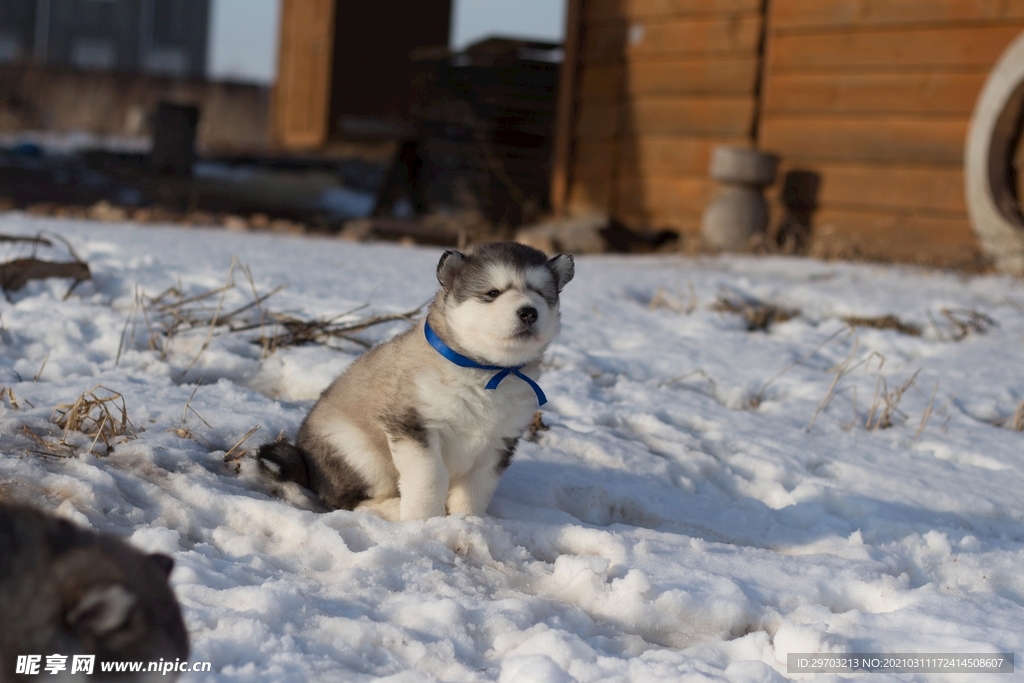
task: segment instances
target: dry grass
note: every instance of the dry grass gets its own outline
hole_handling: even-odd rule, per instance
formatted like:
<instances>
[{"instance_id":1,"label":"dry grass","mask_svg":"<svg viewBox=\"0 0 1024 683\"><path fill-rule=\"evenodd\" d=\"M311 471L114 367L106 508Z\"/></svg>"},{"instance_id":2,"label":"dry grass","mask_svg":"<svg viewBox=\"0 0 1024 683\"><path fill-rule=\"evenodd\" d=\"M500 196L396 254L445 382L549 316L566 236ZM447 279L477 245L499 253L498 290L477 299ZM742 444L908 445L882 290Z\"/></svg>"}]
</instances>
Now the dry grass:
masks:
<instances>
[{"instance_id":1,"label":"dry grass","mask_svg":"<svg viewBox=\"0 0 1024 683\"><path fill-rule=\"evenodd\" d=\"M394 321L410 321L421 313L427 302L408 312L352 319L354 314L365 308L366 304L332 317L308 319L289 312L268 310L265 305L268 299L285 288L283 284L261 294L248 267L233 258L224 285L195 294L186 295L180 286L171 287L152 297L137 289L132 309L124 324L115 363L119 361L125 349L137 343L139 328L144 325L146 332L146 347L166 360L177 340L187 335L203 334L203 340L181 375L193 368L216 336L226 334L246 334L252 342L261 346L265 357L279 348L307 344L317 344L334 347L345 341L367 348L370 344L352 335L369 327ZM226 310L227 295L232 292L241 294L249 300L237 307ZM246 287L238 284L239 274L245 279Z\"/></svg>"},{"instance_id":2,"label":"dry grass","mask_svg":"<svg viewBox=\"0 0 1024 683\"><path fill-rule=\"evenodd\" d=\"M0 242L32 243L31 254L24 258L18 258L0 264L0 288L6 293L20 290L31 280L53 278L71 279L72 283L63 298L68 299L78 285L82 282L91 278L91 273L87 264L78 256L70 242L60 235L54 234L49 235L65 246L72 261L49 261L36 258L37 248L41 246L48 247L54 246L53 242L40 234L34 237L27 237L7 235L0 235Z\"/></svg>"},{"instance_id":3,"label":"dry grass","mask_svg":"<svg viewBox=\"0 0 1024 683\"><path fill-rule=\"evenodd\" d=\"M251 450L242 448L243 444L254 434L261 428L261 424L257 424L244 435L230 448L226 452L223 459L226 463L237 461L248 454Z\"/></svg>"},{"instance_id":4,"label":"dry grass","mask_svg":"<svg viewBox=\"0 0 1024 683\"><path fill-rule=\"evenodd\" d=\"M68 438L72 432L81 433L93 439L88 451L92 452L98 442L102 442L109 452L112 447L112 441L119 437L135 438L136 434L128 416L125 399L122 394L102 386L97 386L83 393L72 404L62 404L55 408L49 420L65 430L58 445L69 447Z\"/></svg>"},{"instance_id":5,"label":"dry grass","mask_svg":"<svg viewBox=\"0 0 1024 683\"><path fill-rule=\"evenodd\" d=\"M52 246L52 242L44 237L43 238L41 233L34 236L12 235L4 234L0 234L0 243L29 243L38 246Z\"/></svg>"},{"instance_id":6,"label":"dry grass","mask_svg":"<svg viewBox=\"0 0 1024 683\"><path fill-rule=\"evenodd\" d=\"M843 333L847 331L844 341L854 334L854 330L847 325L837 330L820 342L809 352L791 362L763 383L758 392L746 399L742 405L742 409L757 409L761 404L768 389L773 383L793 369L813 356ZM668 387L679 385L689 389L682 384L686 380L695 376L701 377L707 385L709 391L697 390L701 393L721 402L718 396L718 386L714 379L705 371L701 367L663 382L660 385Z\"/></svg>"},{"instance_id":7,"label":"dry grass","mask_svg":"<svg viewBox=\"0 0 1024 683\"><path fill-rule=\"evenodd\" d=\"M928 404L922 416L922 418L914 438L917 439L923 432L933 412L934 402L939 387L939 383L937 380L929 399Z\"/></svg>"},{"instance_id":8,"label":"dry grass","mask_svg":"<svg viewBox=\"0 0 1024 683\"><path fill-rule=\"evenodd\" d=\"M208 427L212 429L211 425L196 411L191 407L191 403L202 382L200 381L195 386L184 406L181 420L177 428L172 428L168 430L176 435L180 438L192 440L197 442L201 440L209 445L207 441L196 436L186 425L187 417L190 412Z\"/></svg>"},{"instance_id":9,"label":"dry grass","mask_svg":"<svg viewBox=\"0 0 1024 683\"><path fill-rule=\"evenodd\" d=\"M336 341L343 340L368 348L370 344L351 335L374 326L395 321L412 322L429 302L425 302L414 309L402 313L381 315L347 322L343 320L359 309L347 312L331 318L305 320L289 314L267 313L267 319L271 324L270 328L260 334L256 340L269 354L281 347L309 344L317 344L333 347ZM237 332L252 328L239 327L232 330Z\"/></svg>"},{"instance_id":10,"label":"dry grass","mask_svg":"<svg viewBox=\"0 0 1024 683\"><path fill-rule=\"evenodd\" d=\"M791 309L749 298L732 297L725 295L720 295L711 309L720 312L726 312L740 315L747 321L747 331L766 331L775 323L789 320L799 315L800 311L796 309Z\"/></svg>"},{"instance_id":11,"label":"dry grass","mask_svg":"<svg viewBox=\"0 0 1024 683\"><path fill-rule=\"evenodd\" d=\"M251 283L251 272L233 257L224 285L192 295L185 295L180 286L173 286L154 296L149 296L137 289L133 307L123 329L116 362L118 362L126 344L135 342L137 329L141 319L146 328L149 349L160 354L161 359L167 358L175 337L196 330L205 331L205 337L200 349L189 365L189 370L208 347L215 333L222 328L231 331L232 325L244 318L245 323L250 322L249 313L254 310L262 319L262 303L268 298L283 289L281 285L262 295L254 293L253 299L239 307L227 312L223 310L227 293L237 289L236 272L244 272Z\"/></svg>"},{"instance_id":12,"label":"dry grass","mask_svg":"<svg viewBox=\"0 0 1024 683\"><path fill-rule=\"evenodd\" d=\"M906 414L899 410L899 404L904 394L916 383L916 379L921 370L919 369L899 386L890 390L884 377L879 374L874 395L869 413L864 426L866 430L885 429L890 428L893 424L893 417L899 415L906 418Z\"/></svg>"},{"instance_id":13,"label":"dry grass","mask_svg":"<svg viewBox=\"0 0 1024 683\"><path fill-rule=\"evenodd\" d=\"M751 407L756 408L760 405L768 388L776 381L798 365L804 362L815 355L823 348L837 338L842 332L847 331L847 335L842 339L845 341L855 334L855 330L851 327L845 327L839 329L821 342L808 353L793 361L785 367L763 383L759 390L750 400Z\"/></svg>"},{"instance_id":14,"label":"dry grass","mask_svg":"<svg viewBox=\"0 0 1024 683\"><path fill-rule=\"evenodd\" d=\"M539 432L550 430L550 426L544 423L542 414L540 411L536 411L530 423L527 428L527 433L526 438L528 441L535 442L538 440Z\"/></svg>"},{"instance_id":15,"label":"dry grass","mask_svg":"<svg viewBox=\"0 0 1024 683\"><path fill-rule=\"evenodd\" d=\"M957 342L972 334L984 334L989 330L998 326L995 320L988 315L972 309L959 309L941 308L940 313L945 322L941 325L929 312L929 317L940 341L950 341Z\"/></svg>"},{"instance_id":16,"label":"dry grass","mask_svg":"<svg viewBox=\"0 0 1024 683\"><path fill-rule=\"evenodd\" d=\"M826 393L816 409L806 430L810 432L820 414L826 410L834 398L840 393L839 386L843 379L861 367L870 368L873 362L877 362L877 374L875 388L868 414L863 423L863 428L869 431L889 428L894 425L894 418L898 416L907 419L907 414L900 410L899 406L905 393L914 387L921 369L917 370L897 387L890 389L887 381L881 372L887 359L877 351L873 351L858 359L860 348L859 339L855 338L853 347L844 360L832 367L833 377ZM921 421L915 434L915 440L923 432L933 412L935 398L938 391L937 381L922 416ZM845 430L861 424L857 406L857 389L852 387L852 402L853 420L845 425Z\"/></svg>"},{"instance_id":17,"label":"dry grass","mask_svg":"<svg viewBox=\"0 0 1024 683\"><path fill-rule=\"evenodd\" d=\"M6 293L20 290L31 280L53 278L71 279L73 282L63 298L68 298L78 284L85 280L90 279L91 274L87 265L82 262L53 262L36 259L16 259L0 264L0 286Z\"/></svg>"},{"instance_id":18,"label":"dry grass","mask_svg":"<svg viewBox=\"0 0 1024 683\"><path fill-rule=\"evenodd\" d=\"M7 387L0 387L0 401L5 399L11 408L17 410L21 410L21 402L14 393L13 388ZM23 401L31 408L35 408L33 404L27 400Z\"/></svg>"},{"instance_id":19,"label":"dry grass","mask_svg":"<svg viewBox=\"0 0 1024 683\"><path fill-rule=\"evenodd\" d=\"M57 441L49 441L37 434L27 425L22 424L22 433L40 446L40 449L31 449L27 452L45 456L61 458L74 457L76 453L75 447L71 445Z\"/></svg>"},{"instance_id":20,"label":"dry grass","mask_svg":"<svg viewBox=\"0 0 1024 683\"><path fill-rule=\"evenodd\" d=\"M885 357L875 351L870 352L867 356L855 362L860 349L859 339L855 337L852 350L842 362L833 367L834 373L833 378L825 395L814 413L806 431L811 431L818 417L828 406L837 394L837 389L842 379L861 367L869 365L873 360L877 360L879 374L885 362Z\"/></svg>"},{"instance_id":21,"label":"dry grass","mask_svg":"<svg viewBox=\"0 0 1024 683\"><path fill-rule=\"evenodd\" d=\"M862 317L854 316L842 318L845 322L854 327L867 327L884 330L891 329L910 336L920 336L922 332L921 328L913 324L904 322L900 320L895 316L890 314L885 316L875 317Z\"/></svg>"},{"instance_id":22,"label":"dry grass","mask_svg":"<svg viewBox=\"0 0 1024 683\"><path fill-rule=\"evenodd\" d=\"M717 384L709 374L700 367L691 371L673 378L662 383L662 386L672 386L680 384L691 377L696 376L702 377L709 387L709 392L699 392L717 400Z\"/></svg>"},{"instance_id":23,"label":"dry grass","mask_svg":"<svg viewBox=\"0 0 1024 683\"><path fill-rule=\"evenodd\" d=\"M671 293L663 287L659 287L651 299L648 305L651 310L662 308L676 313L689 315L697 309L698 301L694 285L692 280L688 280L688 300L684 303L681 296L678 292Z\"/></svg>"},{"instance_id":24,"label":"dry grass","mask_svg":"<svg viewBox=\"0 0 1024 683\"><path fill-rule=\"evenodd\" d=\"M1010 422L1011 429L1020 432L1024 432L1024 401L1022 401L1015 411L1015 413Z\"/></svg>"},{"instance_id":25,"label":"dry grass","mask_svg":"<svg viewBox=\"0 0 1024 683\"><path fill-rule=\"evenodd\" d=\"M33 382L38 382L41 377L43 372L50 357L50 354L47 354L33 378Z\"/></svg>"}]
</instances>

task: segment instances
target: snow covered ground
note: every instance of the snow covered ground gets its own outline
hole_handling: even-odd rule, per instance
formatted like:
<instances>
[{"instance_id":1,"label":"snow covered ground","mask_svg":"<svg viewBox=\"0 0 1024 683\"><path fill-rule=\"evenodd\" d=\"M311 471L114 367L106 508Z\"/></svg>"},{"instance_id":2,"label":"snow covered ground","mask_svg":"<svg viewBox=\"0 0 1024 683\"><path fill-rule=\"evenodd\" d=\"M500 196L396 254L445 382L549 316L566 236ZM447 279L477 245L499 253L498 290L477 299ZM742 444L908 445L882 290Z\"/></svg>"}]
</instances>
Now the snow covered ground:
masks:
<instances>
[{"instance_id":1,"label":"snow covered ground","mask_svg":"<svg viewBox=\"0 0 1024 683\"><path fill-rule=\"evenodd\" d=\"M264 234L33 219L10 213L0 217L0 234L61 234L91 266L94 276L65 299L67 281L36 281L1 304L0 386L11 389L0 405L0 495L29 499L90 527L125 535L143 549L170 553L178 564L171 578L191 633L193 661L212 661L214 673L184 680L596 681L785 680L789 652L1024 652L1024 434L1009 428L1024 397L1024 288L1020 281L894 267L781 258L582 257L563 299L563 331L551 350L541 384L550 399L535 441L524 441L484 518L453 517L396 525L363 513L321 511L294 485L275 492L248 458L225 464L224 453L257 424L248 446L294 432L317 394L362 350L359 345L286 347L264 357L251 332L215 335L204 351L207 329L175 335L166 354L153 350L135 299L177 286L188 296L222 286L233 258L248 266L260 294L287 282L262 307L312 318L337 315L370 304L351 317L411 310L432 295L438 250ZM40 454L63 434L50 420L54 408L99 385L122 394L137 438L116 441L111 452L78 434L76 458ZM742 317L713 307L718 296L754 298L800 311L765 331L748 331ZM889 315L920 327L921 336L864 326L852 331L841 318ZM237 287L225 296L223 312L252 301L252 288L236 266ZM985 676L873 674L871 680L985 680ZM883 430L881 393L897 390L916 373ZM373 343L404 329L400 321L357 334ZM24 244L0 247L2 260L28 253ZM958 328L941 310L966 323L974 311L978 329ZM863 680L862 676L835 674L820 680Z\"/></svg>"}]
</instances>

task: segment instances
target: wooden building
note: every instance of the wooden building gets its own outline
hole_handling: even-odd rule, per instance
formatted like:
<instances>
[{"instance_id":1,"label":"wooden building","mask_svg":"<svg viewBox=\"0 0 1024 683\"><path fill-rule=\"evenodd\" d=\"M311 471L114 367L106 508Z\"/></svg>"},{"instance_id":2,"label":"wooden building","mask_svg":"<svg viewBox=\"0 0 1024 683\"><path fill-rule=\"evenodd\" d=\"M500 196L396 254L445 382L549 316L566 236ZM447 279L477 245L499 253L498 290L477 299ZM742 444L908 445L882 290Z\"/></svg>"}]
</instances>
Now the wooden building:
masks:
<instances>
[{"instance_id":1,"label":"wooden building","mask_svg":"<svg viewBox=\"0 0 1024 683\"><path fill-rule=\"evenodd\" d=\"M308 149L324 146L332 137L399 137L402 133L402 124L408 121L413 95L412 81L416 68L409 56L418 50L448 46L451 0L381 0L374 2L340 2L336 0L282 0L278 78L274 93L273 116L274 138L283 148Z\"/></svg>"},{"instance_id":2,"label":"wooden building","mask_svg":"<svg viewBox=\"0 0 1024 683\"><path fill-rule=\"evenodd\" d=\"M475 215L492 228L506 231L548 212L555 100L559 77L561 45L543 42L495 37L482 40L455 53L447 47L452 0L382 0L376 3L353 3L334 0L283 0L279 78L275 88L273 112L275 139L283 147L297 150L323 148L339 142L354 150L359 142L388 141L400 144L378 198L377 217L392 215L401 199L409 200L415 215L443 212Z\"/></svg>"},{"instance_id":3,"label":"wooden building","mask_svg":"<svg viewBox=\"0 0 1024 683\"><path fill-rule=\"evenodd\" d=\"M996 0L571 0L552 183L554 210L572 215L606 211L635 229L666 228L694 234L715 187L707 175L710 149L717 144L747 145L781 156L780 179L771 191L776 204L785 173L798 172L818 179L812 219L814 234L843 241L865 255L951 261L976 249L964 202L963 151L970 115L988 73L1004 48L1024 30L1024 2Z\"/></svg>"},{"instance_id":4,"label":"wooden building","mask_svg":"<svg viewBox=\"0 0 1024 683\"><path fill-rule=\"evenodd\" d=\"M3 0L0 4L0 63L31 61L40 66L96 71L129 72L181 78L199 78L205 75L209 34L210 0L37 0Z\"/></svg>"},{"instance_id":5,"label":"wooden building","mask_svg":"<svg viewBox=\"0 0 1024 683\"><path fill-rule=\"evenodd\" d=\"M462 51L418 59L412 113L414 126L405 143L414 145L419 170L412 173L421 214L442 209L479 212L495 228L510 230L550 212L548 193L558 79L560 46L552 43L496 38L488 38L468 46Z\"/></svg>"}]
</instances>

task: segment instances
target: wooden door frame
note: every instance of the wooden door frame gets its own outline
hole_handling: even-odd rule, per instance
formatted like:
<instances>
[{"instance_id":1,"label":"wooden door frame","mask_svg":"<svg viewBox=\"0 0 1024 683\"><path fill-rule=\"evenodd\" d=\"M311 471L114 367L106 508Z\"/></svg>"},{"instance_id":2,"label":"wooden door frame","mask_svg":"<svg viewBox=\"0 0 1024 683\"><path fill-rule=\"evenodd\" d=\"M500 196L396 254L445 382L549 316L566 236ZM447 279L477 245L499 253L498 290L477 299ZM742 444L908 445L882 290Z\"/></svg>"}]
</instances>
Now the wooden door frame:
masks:
<instances>
[{"instance_id":1,"label":"wooden door frame","mask_svg":"<svg viewBox=\"0 0 1024 683\"><path fill-rule=\"evenodd\" d=\"M551 207L555 216L563 217L566 211L571 174L574 130L578 88L578 74L582 0L565 0L567 5L564 53L558 84L550 192Z\"/></svg>"},{"instance_id":2,"label":"wooden door frame","mask_svg":"<svg viewBox=\"0 0 1024 683\"><path fill-rule=\"evenodd\" d=\"M337 7L337 0L282 0L278 42L278 70L271 97L271 118L272 138L276 146L292 149L309 149L322 147L326 144L330 128L329 124L333 67L333 48ZM290 91L293 82L290 76L293 65L294 55L289 43L297 37L292 34L293 27L290 13L296 11L297 5L325 2L328 15L325 24L325 43L321 46L322 54L317 57L324 60L322 83L315 83L312 87L322 89L322 111L312 113L320 119L310 134L294 134L287 129L287 119L293 95Z\"/></svg>"}]
</instances>

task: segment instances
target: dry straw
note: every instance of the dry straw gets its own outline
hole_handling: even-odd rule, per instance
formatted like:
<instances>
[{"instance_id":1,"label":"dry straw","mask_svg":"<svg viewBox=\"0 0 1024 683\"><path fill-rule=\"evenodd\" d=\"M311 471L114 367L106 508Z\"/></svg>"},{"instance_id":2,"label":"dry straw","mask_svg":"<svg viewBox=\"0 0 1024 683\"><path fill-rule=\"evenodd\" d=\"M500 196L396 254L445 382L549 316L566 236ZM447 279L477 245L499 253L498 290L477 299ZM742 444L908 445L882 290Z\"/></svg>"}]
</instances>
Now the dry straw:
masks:
<instances>
[{"instance_id":1,"label":"dry straw","mask_svg":"<svg viewBox=\"0 0 1024 683\"><path fill-rule=\"evenodd\" d=\"M794 368L812 357L835 339L844 331L849 331L842 341L844 342L855 334L855 330L848 325L837 330L828 337L823 340L808 353L793 361L766 381L762 385L758 392L750 399L751 407L756 408L760 405L768 388L777 380Z\"/></svg>"},{"instance_id":2,"label":"dry straw","mask_svg":"<svg viewBox=\"0 0 1024 683\"><path fill-rule=\"evenodd\" d=\"M13 388L7 387L2 387L0 390L0 401L6 399L9 405L16 410L21 410L21 402L14 393ZM27 399L23 401L30 407L34 408L34 405Z\"/></svg>"},{"instance_id":3,"label":"dry straw","mask_svg":"<svg viewBox=\"0 0 1024 683\"><path fill-rule=\"evenodd\" d=\"M927 406L924 412L918 429L915 435L915 439L919 437L923 432L933 412L934 402L939 386L939 382L936 381Z\"/></svg>"},{"instance_id":4,"label":"dry straw","mask_svg":"<svg viewBox=\"0 0 1024 683\"><path fill-rule=\"evenodd\" d=\"M98 442L102 442L108 451L112 449L111 442L118 437L127 435L132 438L136 436L132 425L128 417L125 399L122 394L102 386L97 386L81 394L72 404L60 404L52 414L51 421L65 430L58 445L69 447L68 438L72 432L77 432L93 438L92 442L88 450L92 452Z\"/></svg>"},{"instance_id":5,"label":"dry straw","mask_svg":"<svg viewBox=\"0 0 1024 683\"><path fill-rule=\"evenodd\" d=\"M209 428L213 429L210 424L191 406L191 402L202 383L200 380L194 388L184 406L181 420L179 426L168 430L176 435L180 438L199 441L201 437L197 437L186 425L186 421L189 413L190 412Z\"/></svg>"},{"instance_id":6,"label":"dry straw","mask_svg":"<svg viewBox=\"0 0 1024 683\"><path fill-rule=\"evenodd\" d=\"M750 298L732 297L725 295L720 295L713 306L712 310L737 314L741 315L746 321L748 331L765 331L775 323L788 321L801 313L798 309L792 309Z\"/></svg>"},{"instance_id":7,"label":"dry straw","mask_svg":"<svg viewBox=\"0 0 1024 683\"><path fill-rule=\"evenodd\" d=\"M140 324L145 326L148 349L166 359L176 339L193 332L203 333L203 341L183 372L183 376L196 365L215 337L224 334L250 334L250 341L261 346L265 357L281 347L316 344L334 347L338 342L350 342L368 348L368 343L352 335L373 326L394 321L410 321L421 313L427 302L407 312L353 319L352 315L369 306L365 304L335 316L309 319L287 312L269 310L265 305L268 299L284 289L284 283L264 293L259 292L250 269L233 257L224 285L195 294L186 295L181 286L171 287L152 297L138 290L123 329L116 359L118 363L125 349L136 342ZM247 302L226 311L227 296L236 291L250 298ZM238 272L242 274L249 287L240 289L236 282Z\"/></svg>"},{"instance_id":8,"label":"dry straw","mask_svg":"<svg viewBox=\"0 0 1024 683\"><path fill-rule=\"evenodd\" d=\"M1024 401L1022 401L1018 407L1011 421L1011 428L1016 431L1024 432Z\"/></svg>"},{"instance_id":9,"label":"dry straw","mask_svg":"<svg viewBox=\"0 0 1024 683\"><path fill-rule=\"evenodd\" d=\"M688 291L688 301L684 304L681 296L678 292L678 287L675 294L671 293L664 287L659 287L649 302L648 307L653 310L661 308L669 310L675 313L688 315L694 312L698 306L698 301L696 292L692 279L687 279Z\"/></svg>"},{"instance_id":10,"label":"dry straw","mask_svg":"<svg viewBox=\"0 0 1024 683\"><path fill-rule=\"evenodd\" d=\"M945 324L940 324L929 311L928 316L939 340L944 341L958 342L972 334L984 334L989 330L998 326L997 322L988 315L972 309L963 309L941 308L940 313L944 320Z\"/></svg>"},{"instance_id":11,"label":"dry straw","mask_svg":"<svg viewBox=\"0 0 1024 683\"><path fill-rule=\"evenodd\" d=\"M905 418L908 417L898 408L903 396L916 382L920 369L919 369L899 386L889 390L885 379L880 373L876 384L876 388L869 414L864 426L867 430L884 429L890 428L893 424L893 417L899 415ZM925 422L922 421L922 430Z\"/></svg>"},{"instance_id":12,"label":"dry straw","mask_svg":"<svg viewBox=\"0 0 1024 683\"><path fill-rule=\"evenodd\" d=\"M871 352L861 360L854 362L860 350L859 338L855 334L853 347L845 359L833 368L835 374L825 395L814 413L806 431L810 432L821 412L825 410L837 394L837 388L843 378L863 366L868 365L874 360L878 360L878 372L880 373L886 358L876 351Z\"/></svg>"},{"instance_id":13,"label":"dry straw","mask_svg":"<svg viewBox=\"0 0 1024 683\"><path fill-rule=\"evenodd\" d=\"M261 428L261 424L257 424L242 436L225 454L223 459L225 463L235 461L240 459L249 453L249 449L242 448L243 444L254 434Z\"/></svg>"},{"instance_id":14,"label":"dry straw","mask_svg":"<svg viewBox=\"0 0 1024 683\"><path fill-rule=\"evenodd\" d=\"M904 322L892 314L883 316L873 317L850 316L843 318L844 322L856 327L868 327L883 330L894 330L903 334L916 337L921 335L921 328L916 325Z\"/></svg>"}]
</instances>

